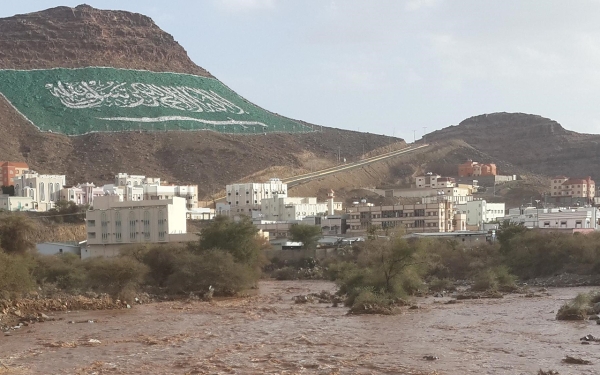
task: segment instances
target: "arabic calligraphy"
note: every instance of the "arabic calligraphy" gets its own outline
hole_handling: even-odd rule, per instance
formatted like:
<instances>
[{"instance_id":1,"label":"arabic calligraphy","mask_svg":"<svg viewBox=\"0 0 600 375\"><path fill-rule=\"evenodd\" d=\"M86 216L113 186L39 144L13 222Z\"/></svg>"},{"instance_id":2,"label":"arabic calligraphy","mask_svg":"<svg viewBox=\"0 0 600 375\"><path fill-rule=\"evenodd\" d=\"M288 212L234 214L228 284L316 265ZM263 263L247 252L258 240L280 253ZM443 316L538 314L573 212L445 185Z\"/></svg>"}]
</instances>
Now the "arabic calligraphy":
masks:
<instances>
[{"instance_id":1,"label":"arabic calligraphy","mask_svg":"<svg viewBox=\"0 0 600 375\"><path fill-rule=\"evenodd\" d=\"M185 86L161 86L153 84L139 83L131 83L111 81L92 81L71 83L59 81L55 84L49 83L44 86L55 97L59 98L62 104L69 108L78 109L106 107L134 108L139 106L168 108L191 112L222 112L240 115L245 114L244 110L211 90L207 90Z\"/></svg>"}]
</instances>

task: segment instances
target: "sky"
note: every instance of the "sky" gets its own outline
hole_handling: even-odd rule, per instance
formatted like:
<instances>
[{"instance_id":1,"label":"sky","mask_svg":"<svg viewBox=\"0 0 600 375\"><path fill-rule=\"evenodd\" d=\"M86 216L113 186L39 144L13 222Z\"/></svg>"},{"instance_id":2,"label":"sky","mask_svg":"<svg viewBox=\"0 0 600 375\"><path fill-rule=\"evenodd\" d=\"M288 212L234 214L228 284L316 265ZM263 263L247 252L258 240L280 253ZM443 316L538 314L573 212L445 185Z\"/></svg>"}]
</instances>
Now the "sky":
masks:
<instances>
[{"instance_id":1,"label":"sky","mask_svg":"<svg viewBox=\"0 0 600 375\"><path fill-rule=\"evenodd\" d=\"M319 125L402 137L410 141L434 130L456 124L469 117L492 112L522 112L540 115L558 121L567 129L585 133L600 133L600 21L600 0L485 0L147 0L141 1L85 0L88 5L103 9L120 9L148 15L186 49L191 59L245 98L270 111ZM0 18L60 6L77 6L80 1L27 0L1 3Z\"/></svg>"}]
</instances>

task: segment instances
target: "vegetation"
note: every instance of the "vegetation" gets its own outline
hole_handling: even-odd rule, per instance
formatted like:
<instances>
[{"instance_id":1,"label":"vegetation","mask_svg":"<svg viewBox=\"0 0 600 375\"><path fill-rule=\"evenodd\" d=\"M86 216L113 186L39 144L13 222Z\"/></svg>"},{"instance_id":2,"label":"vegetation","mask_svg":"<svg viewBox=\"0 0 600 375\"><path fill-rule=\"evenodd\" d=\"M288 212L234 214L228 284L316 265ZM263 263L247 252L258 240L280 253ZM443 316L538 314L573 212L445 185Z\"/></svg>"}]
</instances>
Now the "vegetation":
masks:
<instances>
[{"instance_id":1,"label":"vegetation","mask_svg":"<svg viewBox=\"0 0 600 375\"><path fill-rule=\"evenodd\" d=\"M322 233L320 227L313 225L301 224L297 224L290 227L290 232L292 241L303 242L303 249L312 249L316 248L317 242L319 237Z\"/></svg>"},{"instance_id":2,"label":"vegetation","mask_svg":"<svg viewBox=\"0 0 600 375\"><path fill-rule=\"evenodd\" d=\"M587 293L580 293L572 300L564 304L560 308L556 317L557 320L585 320L587 316L598 312L600 312L594 309L596 303L600 302L600 292L591 292Z\"/></svg>"},{"instance_id":3,"label":"vegetation","mask_svg":"<svg viewBox=\"0 0 600 375\"><path fill-rule=\"evenodd\" d=\"M67 201L61 200L56 202L55 207L50 210L45 214L49 216L51 220L60 223L85 223L85 212L89 207L85 205L78 205L72 201Z\"/></svg>"}]
</instances>

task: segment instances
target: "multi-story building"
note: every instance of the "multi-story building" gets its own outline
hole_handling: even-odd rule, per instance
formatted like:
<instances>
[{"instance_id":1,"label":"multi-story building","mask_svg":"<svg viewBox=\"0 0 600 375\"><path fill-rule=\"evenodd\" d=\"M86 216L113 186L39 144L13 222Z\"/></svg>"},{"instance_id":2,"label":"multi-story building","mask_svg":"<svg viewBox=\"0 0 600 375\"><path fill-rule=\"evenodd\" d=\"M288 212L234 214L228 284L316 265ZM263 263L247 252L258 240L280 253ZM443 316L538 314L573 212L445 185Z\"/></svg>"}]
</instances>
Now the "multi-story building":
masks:
<instances>
[{"instance_id":1,"label":"multi-story building","mask_svg":"<svg viewBox=\"0 0 600 375\"><path fill-rule=\"evenodd\" d=\"M64 187L66 179L64 175L41 175L34 171L28 170L13 178L13 182L16 196L25 197L31 197L33 201L33 210L46 211L54 207L54 203L60 199L60 190Z\"/></svg>"},{"instance_id":2,"label":"multi-story building","mask_svg":"<svg viewBox=\"0 0 600 375\"><path fill-rule=\"evenodd\" d=\"M376 226L384 229L399 228L409 232L451 232L455 229L453 224L454 218L453 206L452 202L447 201L439 203L406 205L376 206L363 203L351 208L346 209L348 214L347 224L348 228L347 233L364 233L372 226Z\"/></svg>"},{"instance_id":3,"label":"multi-story building","mask_svg":"<svg viewBox=\"0 0 600 375\"><path fill-rule=\"evenodd\" d=\"M261 211L261 202L263 199L270 198L276 195L281 198L287 197L287 185L277 178L271 178L267 183L246 183L226 185L226 199L230 214L241 214L245 213L251 217L252 211Z\"/></svg>"},{"instance_id":4,"label":"multi-story building","mask_svg":"<svg viewBox=\"0 0 600 375\"><path fill-rule=\"evenodd\" d=\"M458 173L459 177L480 176L486 176L497 175L497 169L495 164L491 163L486 164L482 163L475 162L470 159L465 163L458 165Z\"/></svg>"},{"instance_id":5,"label":"multi-story building","mask_svg":"<svg viewBox=\"0 0 600 375\"><path fill-rule=\"evenodd\" d=\"M65 187L59 191L59 200L71 201L76 203L78 205L93 205L94 200L96 197L103 196L106 194L102 187L97 187L92 183L84 183L76 186L70 187Z\"/></svg>"},{"instance_id":6,"label":"multi-story building","mask_svg":"<svg viewBox=\"0 0 600 375\"><path fill-rule=\"evenodd\" d=\"M175 197L186 198L186 207L189 211L198 207L198 185L168 185L162 182L160 178L153 178L140 175L129 175L126 173L120 173L115 176L115 181L114 185L109 185L108 188L122 191L123 199L127 201L154 200L169 199Z\"/></svg>"},{"instance_id":7,"label":"multi-story building","mask_svg":"<svg viewBox=\"0 0 600 375\"><path fill-rule=\"evenodd\" d=\"M197 240L196 234L187 234L186 211L186 202L185 198L175 197L165 200L122 201L118 195L109 195L95 198L94 209L86 211L87 243L82 252L82 258L94 256L116 256L124 245L152 243L187 242Z\"/></svg>"},{"instance_id":8,"label":"multi-story building","mask_svg":"<svg viewBox=\"0 0 600 375\"><path fill-rule=\"evenodd\" d=\"M467 229L476 230L481 230L484 228L484 224L497 221L502 221L505 216L505 203L490 203L483 200L475 200L455 205L455 210L466 215L466 221Z\"/></svg>"},{"instance_id":9,"label":"multi-story building","mask_svg":"<svg viewBox=\"0 0 600 375\"><path fill-rule=\"evenodd\" d=\"M8 186L13 185L13 181L14 177L18 177L30 168L28 166L26 163L20 162L0 161L0 176L2 180L2 186Z\"/></svg>"},{"instance_id":10,"label":"multi-story building","mask_svg":"<svg viewBox=\"0 0 600 375\"><path fill-rule=\"evenodd\" d=\"M421 176L417 176L415 179L415 184L417 188L442 189L456 186L455 180L453 178L445 177L441 177L440 175L429 173L425 175Z\"/></svg>"},{"instance_id":11,"label":"multi-story building","mask_svg":"<svg viewBox=\"0 0 600 375\"><path fill-rule=\"evenodd\" d=\"M556 176L551 181L551 190L550 194L552 198L568 197L573 198L582 198L586 203L593 201L595 194L595 183L590 176L583 179L579 178L571 178L564 176Z\"/></svg>"},{"instance_id":12,"label":"multi-story building","mask_svg":"<svg viewBox=\"0 0 600 375\"><path fill-rule=\"evenodd\" d=\"M280 221L301 220L306 217L313 216L324 216L329 213L333 214L335 211L339 211L343 208L341 202L333 202L333 198L326 202L318 202L316 197L281 197L277 195L268 198L263 198L261 201L260 216L263 220Z\"/></svg>"}]
</instances>

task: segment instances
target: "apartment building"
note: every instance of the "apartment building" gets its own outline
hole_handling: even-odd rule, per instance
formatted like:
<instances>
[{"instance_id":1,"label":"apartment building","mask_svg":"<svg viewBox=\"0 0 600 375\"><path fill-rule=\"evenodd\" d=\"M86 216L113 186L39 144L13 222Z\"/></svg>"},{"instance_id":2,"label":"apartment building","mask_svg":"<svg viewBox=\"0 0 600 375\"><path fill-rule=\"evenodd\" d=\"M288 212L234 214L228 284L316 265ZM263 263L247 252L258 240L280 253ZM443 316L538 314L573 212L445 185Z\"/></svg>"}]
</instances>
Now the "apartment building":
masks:
<instances>
[{"instance_id":1,"label":"apartment building","mask_svg":"<svg viewBox=\"0 0 600 375\"><path fill-rule=\"evenodd\" d=\"M595 194L595 190L596 188L594 180L589 176L585 178L572 178L564 176L556 176L551 180L550 193L551 197L556 198L565 197L578 198L582 198L586 201L593 201Z\"/></svg>"},{"instance_id":2,"label":"apartment building","mask_svg":"<svg viewBox=\"0 0 600 375\"><path fill-rule=\"evenodd\" d=\"M277 195L268 198L262 198L260 208L260 216L263 220L276 221L302 220L306 217L313 216L323 216L343 209L342 202L333 202L333 199L326 202L318 202L316 197L281 197Z\"/></svg>"},{"instance_id":3,"label":"apartment building","mask_svg":"<svg viewBox=\"0 0 600 375\"><path fill-rule=\"evenodd\" d=\"M8 186L13 185L13 178L18 177L24 173L24 172L30 170L27 164L22 162L0 161L0 175L2 182L2 186Z\"/></svg>"},{"instance_id":4,"label":"apartment building","mask_svg":"<svg viewBox=\"0 0 600 375\"><path fill-rule=\"evenodd\" d=\"M270 198L276 195L281 198L287 197L287 185L277 178L271 178L268 182L262 183L245 183L226 185L226 199L230 214L246 214L251 216L252 211L261 211L261 202L263 199Z\"/></svg>"},{"instance_id":5,"label":"apartment building","mask_svg":"<svg viewBox=\"0 0 600 375\"><path fill-rule=\"evenodd\" d=\"M385 229L400 228L408 232L452 232L454 229L454 215L452 202L447 201L438 203L406 205L376 206L369 204L360 204L347 210L349 217L347 220L347 233L365 233L370 226L376 226Z\"/></svg>"},{"instance_id":6,"label":"apartment building","mask_svg":"<svg viewBox=\"0 0 600 375\"><path fill-rule=\"evenodd\" d=\"M174 197L180 197L186 199L186 208L190 210L198 208L198 185L173 185L162 182L160 178L147 177L142 175L130 175L126 173L120 173L115 176L115 184L104 188L106 189L119 190L120 195L122 190L123 199L127 201L158 200L170 199Z\"/></svg>"},{"instance_id":7,"label":"apartment building","mask_svg":"<svg viewBox=\"0 0 600 375\"><path fill-rule=\"evenodd\" d=\"M539 208L531 207L513 208L508 210L508 214L504 218L504 220L514 224L519 224L529 228L566 229L593 229L598 230L600 227L600 212L598 208L591 206L585 206L583 207L551 208Z\"/></svg>"},{"instance_id":8,"label":"apartment building","mask_svg":"<svg viewBox=\"0 0 600 375\"><path fill-rule=\"evenodd\" d=\"M465 163L458 165L458 173L459 177L480 176L488 176L497 175L497 168L495 164L491 163L483 163L475 162L469 158Z\"/></svg>"},{"instance_id":9,"label":"apartment building","mask_svg":"<svg viewBox=\"0 0 600 375\"><path fill-rule=\"evenodd\" d=\"M13 183L16 196L32 198L34 207L32 209L40 211L46 211L54 207L54 203L60 199L60 190L64 187L66 179L64 175L41 175L32 170L28 170L13 178Z\"/></svg>"},{"instance_id":10,"label":"apartment building","mask_svg":"<svg viewBox=\"0 0 600 375\"><path fill-rule=\"evenodd\" d=\"M484 200L475 200L455 205L456 211L466 215L466 221L467 229L472 230L481 230L484 228L484 224L497 221L502 221L505 215L505 203L491 203Z\"/></svg>"},{"instance_id":11,"label":"apartment building","mask_svg":"<svg viewBox=\"0 0 600 375\"><path fill-rule=\"evenodd\" d=\"M176 197L166 200L121 201L118 195L95 197L93 210L86 211L87 243L82 252L82 258L97 256L116 256L124 245L154 243L186 242L197 240L196 234L187 234L186 211L186 202L184 198Z\"/></svg>"},{"instance_id":12,"label":"apartment building","mask_svg":"<svg viewBox=\"0 0 600 375\"><path fill-rule=\"evenodd\" d=\"M456 186L455 179L447 177L443 177L436 174L428 173L425 175L415 177L415 185L417 188L442 189Z\"/></svg>"}]
</instances>

